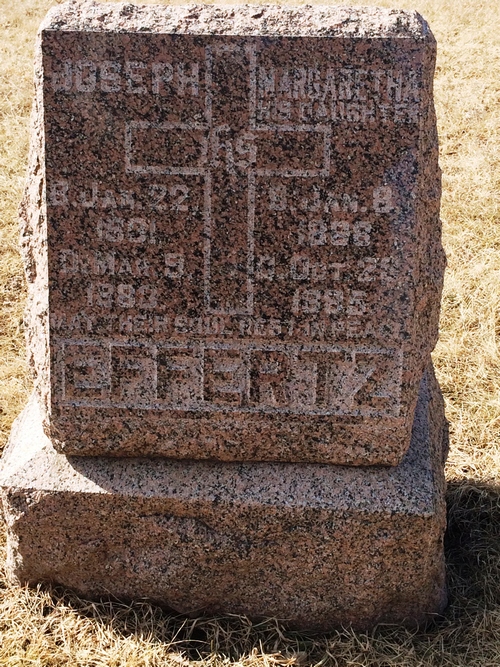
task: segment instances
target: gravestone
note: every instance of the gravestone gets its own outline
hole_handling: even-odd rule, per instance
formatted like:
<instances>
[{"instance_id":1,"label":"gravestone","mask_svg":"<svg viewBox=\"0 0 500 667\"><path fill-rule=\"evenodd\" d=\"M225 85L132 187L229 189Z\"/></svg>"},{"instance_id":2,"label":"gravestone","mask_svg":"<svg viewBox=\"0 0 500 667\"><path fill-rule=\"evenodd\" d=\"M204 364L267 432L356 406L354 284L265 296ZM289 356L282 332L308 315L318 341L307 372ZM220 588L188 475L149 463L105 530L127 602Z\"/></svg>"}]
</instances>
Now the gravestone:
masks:
<instances>
[{"instance_id":1,"label":"gravestone","mask_svg":"<svg viewBox=\"0 0 500 667\"><path fill-rule=\"evenodd\" d=\"M277 616L295 627L322 630L344 623L367 629L378 622L420 622L440 612L446 602L442 540L445 523L444 480L447 434L443 403L429 357L436 340L444 260L439 225L440 180L432 87L436 43L425 21L416 12L332 7L149 7L72 2L53 8L41 26L35 61L35 100L29 174L22 210L22 243L30 295L26 321L36 392L15 424L1 464L0 483L8 529L8 575L16 582L56 581L90 597L147 598L183 613L242 613L252 617Z\"/></svg>"},{"instance_id":2,"label":"gravestone","mask_svg":"<svg viewBox=\"0 0 500 667\"><path fill-rule=\"evenodd\" d=\"M74 10L42 30L38 84L44 112L37 117L43 134L46 224L34 227L32 213L25 213L25 248L30 259L41 247L42 266L35 269L40 285L33 289L30 337L47 342L36 364L46 431L56 447L67 454L155 455L232 460L272 460L395 465L408 449L420 379L436 339L443 266L439 219L440 183L432 93L435 41L425 23L415 15L318 9L298 15L277 10L238 9L239 23L223 10L134 10L126 6L102 19Z\"/></svg>"}]
</instances>

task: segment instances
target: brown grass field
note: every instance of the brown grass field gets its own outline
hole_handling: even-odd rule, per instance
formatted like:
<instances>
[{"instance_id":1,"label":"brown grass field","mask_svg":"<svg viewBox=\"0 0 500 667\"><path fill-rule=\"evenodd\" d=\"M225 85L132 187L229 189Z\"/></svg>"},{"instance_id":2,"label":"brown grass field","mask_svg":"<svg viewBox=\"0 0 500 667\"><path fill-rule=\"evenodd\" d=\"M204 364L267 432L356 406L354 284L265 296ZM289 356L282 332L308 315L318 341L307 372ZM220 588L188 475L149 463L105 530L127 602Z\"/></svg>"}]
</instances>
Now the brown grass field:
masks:
<instances>
[{"instance_id":1,"label":"brown grass field","mask_svg":"<svg viewBox=\"0 0 500 667\"><path fill-rule=\"evenodd\" d=\"M0 522L0 665L52 667L65 665L94 667L175 665L263 667L303 665L365 667L423 666L492 667L500 666L500 88L500 0L366 0L362 3L417 9L428 20L439 44L435 86L443 175L442 219L448 260L441 321L441 335L434 357L451 425L451 449L447 467L449 523L446 545L451 603L443 617L427 628L413 630L384 626L367 633L356 633L346 628L325 636L309 636L284 630L276 620L254 624L242 617L188 620L171 616L149 604L91 603L61 589L25 590L10 585L4 577L5 531ZM54 0L0 0L0 274L0 449L6 441L12 421L26 402L32 381L25 363L22 315L25 290L21 263L17 248L17 206L21 196L28 146L28 121L32 92L32 51L37 25Z\"/></svg>"}]
</instances>

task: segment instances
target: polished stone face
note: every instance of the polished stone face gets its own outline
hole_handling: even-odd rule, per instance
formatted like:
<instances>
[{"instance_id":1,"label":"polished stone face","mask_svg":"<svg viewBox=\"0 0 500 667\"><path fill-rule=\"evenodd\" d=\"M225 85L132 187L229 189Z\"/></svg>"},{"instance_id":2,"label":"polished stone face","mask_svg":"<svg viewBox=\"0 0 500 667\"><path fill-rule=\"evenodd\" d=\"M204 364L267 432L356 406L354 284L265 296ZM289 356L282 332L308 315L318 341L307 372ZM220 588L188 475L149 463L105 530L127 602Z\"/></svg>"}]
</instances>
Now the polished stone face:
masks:
<instances>
[{"instance_id":1,"label":"polished stone face","mask_svg":"<svg viewBox=\"0 0 500 667\"><path fill-rule=\"evenodd\" d=\"M432 91L435 41L420 17L402 12L329 8L295 10L190 8L72 8L45 22L38 55L39 127L44 129L38 156L44 170L47 224L33 233L26 244L46 258L46 283L37 289L47 304L49 348L40 354L38 384L48 432L59 450L78 454L149 455L195 458L397 464L408 447L419 382L435 341L443 265L438 216L440 188Z\"/></svg>"}]
</instances>

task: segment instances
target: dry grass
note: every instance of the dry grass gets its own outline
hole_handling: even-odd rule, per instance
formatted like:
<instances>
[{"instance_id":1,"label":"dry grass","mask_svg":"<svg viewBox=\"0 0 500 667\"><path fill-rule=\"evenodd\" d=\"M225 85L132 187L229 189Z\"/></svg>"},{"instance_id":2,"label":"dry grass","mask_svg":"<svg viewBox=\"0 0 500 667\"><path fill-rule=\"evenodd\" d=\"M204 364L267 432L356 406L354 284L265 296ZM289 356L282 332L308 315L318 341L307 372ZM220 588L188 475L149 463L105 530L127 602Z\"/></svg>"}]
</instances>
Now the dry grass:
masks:
<instances>
[{"instance_id":1,"label":"dry grass","mask_svg":"<svg viewBox=\"0 0 500 667\"><path fill-rule=\"evenodd\" d=\"M276 621L253 625L243 617L187 621L166 614L146 604L88 603L62 590L27 591L9 587L0 571L0 666L74 666L232 665L246 667L301 665L393 667L441 666L496 667L500 664L500 342L500 141L500 5L497 0L459 0L369 1L361 3L416 8L428 19L439 42L436 94L444 185L442 212L445 244L449 261L443 303L441 339L434 356L452 427L452 444L448 467L449 531L447 541L451 603L445 615L431 627L416 632L383 626L367 634L345 630L317 638L284 631ZM30 383L24 363L21 317L24 290L18 253L16 210L20 196L28 142L27 125L31 94L31 55L35 29L52 0L0 0L0 22L2 26L0 88L0 246L0 359L0 437L4 443L12 421L26 399ZM3 563L4 536L0 537L0 559Z\"/></svg>"}]
</instances>

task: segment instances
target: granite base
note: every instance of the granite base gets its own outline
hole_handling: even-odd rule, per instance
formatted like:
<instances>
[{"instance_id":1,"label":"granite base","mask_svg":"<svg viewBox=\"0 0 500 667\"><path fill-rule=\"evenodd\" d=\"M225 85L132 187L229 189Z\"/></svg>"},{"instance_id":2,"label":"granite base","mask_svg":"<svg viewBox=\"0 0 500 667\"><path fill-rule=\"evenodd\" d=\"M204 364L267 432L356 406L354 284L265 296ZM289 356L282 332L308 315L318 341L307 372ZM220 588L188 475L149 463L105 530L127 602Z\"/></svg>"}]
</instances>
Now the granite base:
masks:
<instances>
[{"instance_id":1,"label":"granite base","mask_svg":"<svg viewBox=\"0 0 500 667\"><path fill-rule=\"evenodd\" d=\"M443 540L445 513L443 465L448 442L441 394L431 370L421 385L410 448L400 466L363 468L275 463L231 463L169 460L66 457L56 452L43 432L39 407L33 398L15 423L0 469L4 514L8 529L8 575L20 585L54 581L92 599L110 595L123 599L147 599L184 614L244 614L254 619L270 615L286 621L290 627L322 631L343 624L366 629L379 622L420 623L441 612L446 604Z\"/></svg>"}]
</instances>

